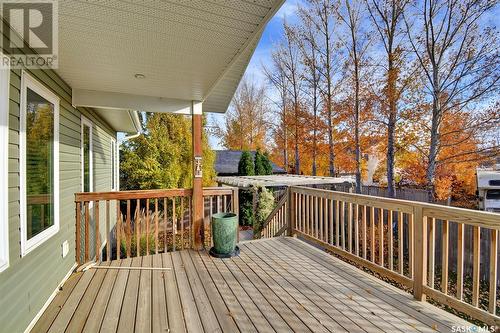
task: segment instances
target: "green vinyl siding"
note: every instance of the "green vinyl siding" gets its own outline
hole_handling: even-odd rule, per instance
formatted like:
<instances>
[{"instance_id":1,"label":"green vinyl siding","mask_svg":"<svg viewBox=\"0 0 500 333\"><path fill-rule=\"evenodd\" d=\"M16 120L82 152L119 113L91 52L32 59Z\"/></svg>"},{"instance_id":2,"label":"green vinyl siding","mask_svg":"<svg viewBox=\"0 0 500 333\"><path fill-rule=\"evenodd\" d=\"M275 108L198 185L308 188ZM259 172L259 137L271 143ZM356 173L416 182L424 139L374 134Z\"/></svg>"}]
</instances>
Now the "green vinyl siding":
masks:
<instances>
[{"instance_id":1,"label":"green vinyl siding","mask_svg":"<svg viewBox=\"0 0 500 333\"><path fill-rule=\"evenodd\" d=\"M60 227L58 233L23 257L20 256L20 217L19 130L21 70L11 70L10 80L9 127L9 144L8 148L9 164L9 192L9 252L10 260L9 267L0 274L0 332L23 332L40 310L62 280L75 264L75 214L74 193L81 191L82 186L81 171L81 116L84 116L93 122L94 170L94 191L111 191L111 139L116 137L116 133L90 109L77 109L71 106L71 88L51 70L31 70L27 72L46 86L60 98L59 137L59 181L60 201L59 205ZM70 251L66 257L62 258L61 244L68 240ZM100 230L105 231L104 221L101 219ZM102 233L100 239L105 239Z\"/></svg>"}]
</instances>

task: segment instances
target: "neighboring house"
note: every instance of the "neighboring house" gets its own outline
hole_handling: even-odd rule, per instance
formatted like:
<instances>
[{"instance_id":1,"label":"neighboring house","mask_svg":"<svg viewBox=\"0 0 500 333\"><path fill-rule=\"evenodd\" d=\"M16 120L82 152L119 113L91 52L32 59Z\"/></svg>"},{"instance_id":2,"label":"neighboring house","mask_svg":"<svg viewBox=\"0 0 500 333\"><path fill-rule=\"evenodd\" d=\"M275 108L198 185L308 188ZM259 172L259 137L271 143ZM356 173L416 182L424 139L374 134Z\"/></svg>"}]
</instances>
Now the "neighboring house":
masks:
<instances>
[{"instance_id":1,"label":"neighboring house","mask_svg":"<svg viewBox=\"0 0 500 333\"><path fill-rule=\"evenodd\" d=\"M234 176L238 175L238 165L243 151L239 150L216 150L215 152L216 154L215 169L218 176ZM286 171L282 168L271 162L272 166L272 174L286 174ZM256 151L250 151L250 152L254 158Z\"/></svg>"}]
</instances>

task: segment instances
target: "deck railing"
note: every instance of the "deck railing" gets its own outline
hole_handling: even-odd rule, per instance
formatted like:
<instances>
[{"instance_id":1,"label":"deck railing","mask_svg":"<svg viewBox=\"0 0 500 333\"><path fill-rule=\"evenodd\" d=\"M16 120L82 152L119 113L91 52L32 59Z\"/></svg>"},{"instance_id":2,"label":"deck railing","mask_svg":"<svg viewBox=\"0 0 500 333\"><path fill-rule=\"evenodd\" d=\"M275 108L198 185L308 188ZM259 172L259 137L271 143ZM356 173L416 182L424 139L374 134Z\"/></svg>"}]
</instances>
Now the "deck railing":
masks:
<instances>
[{"instance_id":1,"label":"deck railing","mask_svg":"<svg viewBox=\"0 0 500 333\"><path fill-rule=\"evenodd\" d=\"M290 209L286 211L285 222L290 229L290 233L317 244L329 251L412 289L415 299L425 300L426 296L488 324L500 325L499 309L497 304L498 272L498 231L500 227L500 215L491 213L410 201L300 187L290 187L287 199ZM277 218L271 218L263 230L273 229ZM487 279L481 279L480 269L488 271ZM274 237L276 233L264 232L261 237ZM449 257L457 258L451 263ZM486 247L486 251L481 251L481 247Z\"/></svg>"},{"instance_id":2,"label":"deck railing","mask_svg":"<svg viewBox=\"0 0 500 333\"><path fill-rule=\"evenodd\" d=\"M92 261L112 260L118 258L126 258L188 248L192 246L192 189L166 189L160 190L123 191L79 193L75 194L76 214L76 260L79 265ZM210 241L210 218L214 213L228 211L238 211L238 189L227 187L203 188L204 204L204 221L202 231L202 237L207 245Z\"/></svg>"}]
</instances>

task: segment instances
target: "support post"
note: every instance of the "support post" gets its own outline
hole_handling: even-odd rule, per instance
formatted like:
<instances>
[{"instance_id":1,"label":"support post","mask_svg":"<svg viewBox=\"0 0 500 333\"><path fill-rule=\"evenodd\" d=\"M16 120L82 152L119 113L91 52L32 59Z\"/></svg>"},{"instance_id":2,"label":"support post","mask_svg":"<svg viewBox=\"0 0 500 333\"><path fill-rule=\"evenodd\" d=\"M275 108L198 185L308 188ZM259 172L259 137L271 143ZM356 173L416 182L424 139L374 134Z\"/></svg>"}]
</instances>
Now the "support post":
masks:
<instances>
[{"instance_id":1,"label":"support post","mask_svg":"<svg viewBox=\"0 0 500 333\"><path fill-rule=\"evenodd\" d=\"M202 103L193 101L192 104L192 134L193 156L193 180L192 203L192 239L193 249L198 250L203 248L202 236L203 214L204 203L203 202L202 173Z\"/></svg>"},{"instance_id":2,"label":"support post","mask_svg":"<svg viewBox=\"0 0 500 333\"><path fill-rule=\"evenodd\" d=\"M414 284L413 288L414 294L414 298L420 301L425 301L426 296L423 292L423 286L427 285L427 220L424 216L422 207L417 206L414 210L414 219L413 223L415 240L414 243L415 248L414 253L415 257L413 262L414 268Z\"/></svg>"}]
</instances>

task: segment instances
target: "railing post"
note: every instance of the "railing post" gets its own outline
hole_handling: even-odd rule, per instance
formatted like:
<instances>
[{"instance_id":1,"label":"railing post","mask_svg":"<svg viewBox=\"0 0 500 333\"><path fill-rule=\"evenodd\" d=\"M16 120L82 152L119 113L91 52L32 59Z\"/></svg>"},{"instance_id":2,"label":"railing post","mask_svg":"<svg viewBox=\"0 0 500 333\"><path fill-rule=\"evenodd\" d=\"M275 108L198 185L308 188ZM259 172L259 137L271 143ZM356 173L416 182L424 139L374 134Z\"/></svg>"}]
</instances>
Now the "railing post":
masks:
<instances>
[{"instance_id":1,"label":"railing post","mask_svg":"<svg viewBox=\"0 0 500 333\"><path fill-rule=\"evenodd\" d=\"M414 247L415 245L414 253L415 257L413 261L414 267L414 279L413 284L414 298L420 301L425 301L426 296L423 292L423 288L427 283L427 221L423 214L423 208L420 206L415 206L414 211L414 219L413 223L415 240L414 241Z\"/></svg>"},{"instance_id":2,"label":"railing post","mask_svg":"<svg viewBox=\"0 0 500 333\"><path fill-rule=\"evenodd\" d=\"M75 251L76 261L78 265L81 265L81 202L77 200L76 205L76 231L75 240L76 242L75 247Z\"/></svg>"},{"instance_id":3,"label":"railing post","mask_svg":"<svg viewBox=\"0 0 500 333\"><path fill-rule=\"evenodd\" d=\"M293 226L294 216L294 205L292 191L290 185L288 188L287 186L287 191L286 196L287 194L287 199L286 206L287 204L286 217L287 229L287 233L288 237L293 235L293 230L296 228Z\"/></svg>"},{"instance_id":4,"label":"railing post","mask_svg":"<svg viewBox=\"0 0 500 333\"><path fill-rule=\"evenodd\" d=\"M202 230L203 222L203 211L204 207L202 181L202 103L193 101L192 104L192 134L193 156L193 180L192 203L192 234L191 236L193 240L192 245L193 249L198 250L203 248Z\"/></svg>"}]
</instances>

